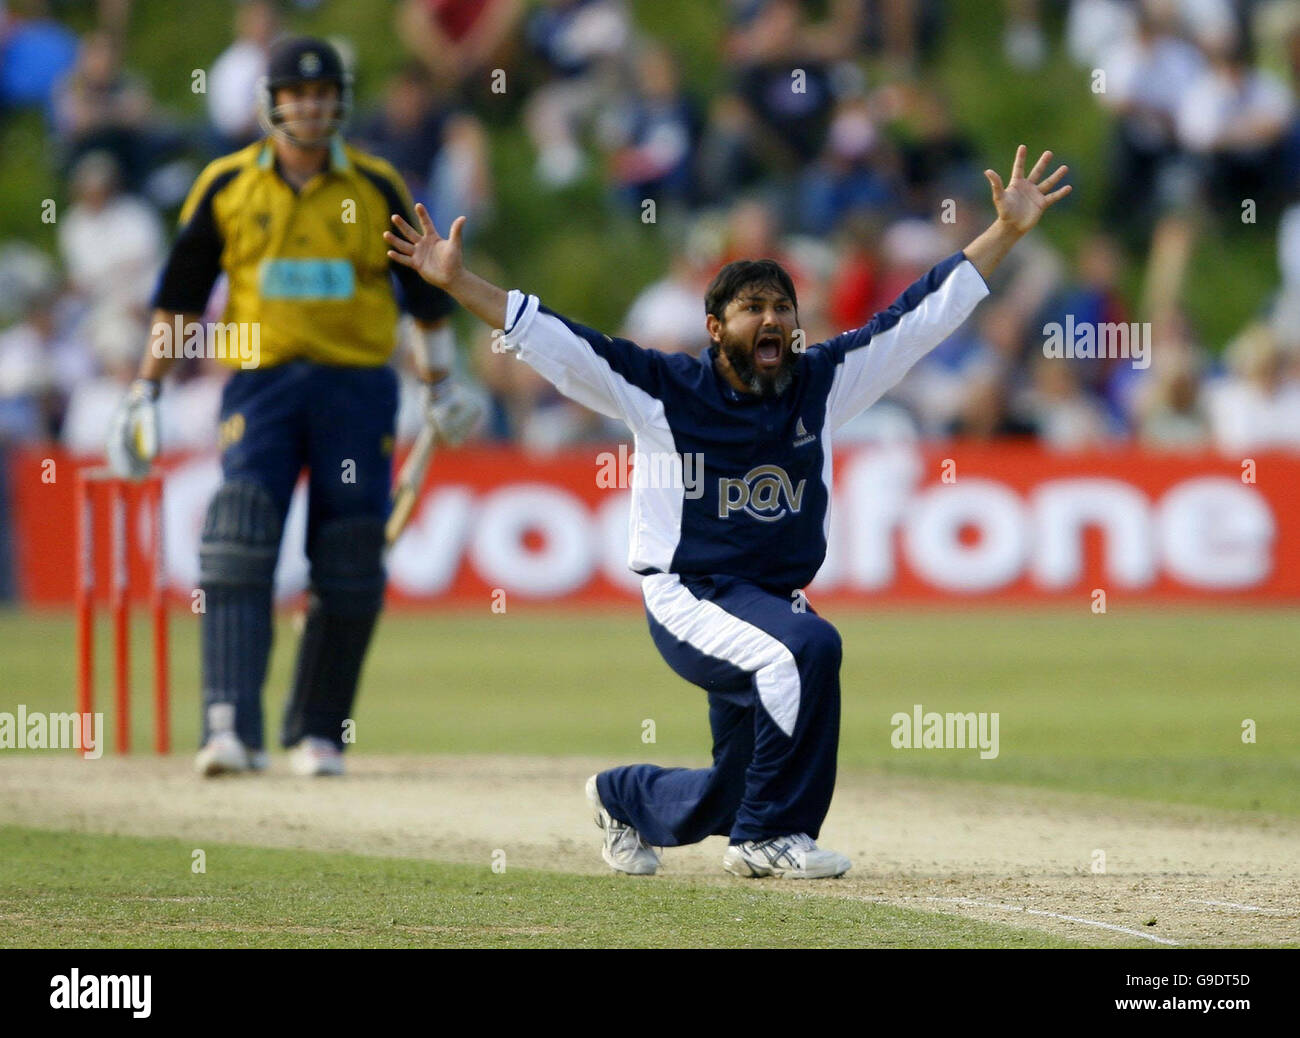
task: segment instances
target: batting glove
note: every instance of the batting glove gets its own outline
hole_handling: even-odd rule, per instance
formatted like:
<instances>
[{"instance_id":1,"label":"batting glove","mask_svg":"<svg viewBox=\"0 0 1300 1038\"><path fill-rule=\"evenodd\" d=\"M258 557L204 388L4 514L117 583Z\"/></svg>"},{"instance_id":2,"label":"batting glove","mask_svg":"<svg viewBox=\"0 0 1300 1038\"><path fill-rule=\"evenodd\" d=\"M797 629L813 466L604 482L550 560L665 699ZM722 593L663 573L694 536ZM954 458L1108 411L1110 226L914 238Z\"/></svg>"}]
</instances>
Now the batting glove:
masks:
<instances>
[{"instance_id":1,"label":"batting glove","mask_svg":"<svg viewBox=\"0 0 1300 1038\"><path fill-rule=\"evenodd\" d=\"M484 410L481 400L447 377L427 387L425 408L427 421L433 425L441 441L450 446L459 445L473 432L483 416Z\"/></svg>"},{"instance_id":2,"label":"batting glove","mask_svg":"<svg viewBox=\"0 0 1300 1038\"><path fill-rule=\"evenodd\" d=\"M158 410L156 401L159 393L159 383L146 379L137 379L132 382L124 399L112 419L106 450L110 469L119 477L140 478L148 473L151 463L158 452Z\"/></svg>"}]
</instances>

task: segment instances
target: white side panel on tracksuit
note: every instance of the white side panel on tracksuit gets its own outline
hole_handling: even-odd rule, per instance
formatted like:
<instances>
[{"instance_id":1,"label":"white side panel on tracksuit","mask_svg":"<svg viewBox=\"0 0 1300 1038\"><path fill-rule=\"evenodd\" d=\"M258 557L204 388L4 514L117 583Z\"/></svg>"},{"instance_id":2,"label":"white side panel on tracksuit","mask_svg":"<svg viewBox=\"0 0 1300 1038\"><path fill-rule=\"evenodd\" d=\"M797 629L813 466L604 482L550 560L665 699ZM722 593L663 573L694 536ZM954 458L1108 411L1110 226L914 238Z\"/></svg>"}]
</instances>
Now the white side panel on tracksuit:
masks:
<instances>
[{"instance_id":1,"label":"white side panel on tracksuit","mask_svg":"<svg viewBox=\"0 0 1300 1038\"><path fill-rule=\"evenodd\" d=\"M683 585L677 574L664 573L648 575L642 582L643 595L650 615L675 637L710 657L723 660L753 675L758 696L769 716L788 737L793 735L801 698L801 683L795 657L784 644L767 632L727 612L715 603L697 598Z\"/></svg>"},{"instance_id":2,"label":"white side panel on tracksuit","mask_svg":"<svg viewBox=\"0 0 1300 1038\"><path fill-rule=\"evenodd\" d=\"M508 295L505 346L573 400L606 415L626 422L634 434L634 451L644 458L663 458L675 453L674 437L665 416L663 402L627 381L593 350L590 344L552 315L540 312L538 297L511 290ZM629 518L629 568L634 571L669 570L680 538L685 485L680 480L676 486L651 486L653 473L663 470L660 464L636 464L632 473L632 503Z\"/></svg>"}]
</instances>

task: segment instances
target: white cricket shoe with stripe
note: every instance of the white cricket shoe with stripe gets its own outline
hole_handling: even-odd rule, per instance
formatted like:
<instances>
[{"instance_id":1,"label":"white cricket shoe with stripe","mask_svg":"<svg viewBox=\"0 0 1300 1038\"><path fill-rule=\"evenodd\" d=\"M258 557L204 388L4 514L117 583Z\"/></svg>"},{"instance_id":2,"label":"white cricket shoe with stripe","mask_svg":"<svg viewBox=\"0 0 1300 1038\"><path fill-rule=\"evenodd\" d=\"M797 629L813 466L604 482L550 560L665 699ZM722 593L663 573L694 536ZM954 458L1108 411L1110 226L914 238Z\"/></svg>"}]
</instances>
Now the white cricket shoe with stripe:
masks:
<instances>
[{"instance_id":1,"label":"white cricket shoe with stripe","mask_svg":"<svg viewBox=\"0 0 1300 1038\"><path fill-rule=\"evenodd\" d=\"M233 731L221 731L212 734L196 756L195 765L197 772L204 777L213 777L221 775L264 770L268 764L266 752L249 750L239 739Z\"/></svg>"},{"instance_id":2,"label":"white cricket shoe with stripe","mask_svg":"<svg viewBox=\"0 0 1300 1038\"><path fill-rule=\"evenodd\" d=\"M306 736L289 751L289 760L291 771L296 775L304 777L331 776L340 776L344 774L344 761L342 751L330 740L313 736Z\"/></svg>"},{"instance_id":3,"label":"white cricket shoe with stripe","mask_svg":"<svg viewBox=\"0 0 1300 1038\"><path fill-rule=\"evenodd\" d=\"M756 841L748 841L729 846L723 857L723 868L734 875L749 878L772 876L794 879L832 878L842 875L851 868L851 860L838 852L819 848L808 835L802 833Z\"/></svg>"},{"instance_id":4,"label":"white cricket shoe with stripe","mask_svg":"<svg viewBox=\"0 0 1300 1038\"><path fill-rule=\"evenodd\" d=\"M653 875L660 865L660 856L644 842L636 829L625 823L614 819L605 808L599 796L595 774L586 782L586 796L593 811L596 825L605 832L602 857L613 869L632 875Z\"/></svg>"}]
</instances>

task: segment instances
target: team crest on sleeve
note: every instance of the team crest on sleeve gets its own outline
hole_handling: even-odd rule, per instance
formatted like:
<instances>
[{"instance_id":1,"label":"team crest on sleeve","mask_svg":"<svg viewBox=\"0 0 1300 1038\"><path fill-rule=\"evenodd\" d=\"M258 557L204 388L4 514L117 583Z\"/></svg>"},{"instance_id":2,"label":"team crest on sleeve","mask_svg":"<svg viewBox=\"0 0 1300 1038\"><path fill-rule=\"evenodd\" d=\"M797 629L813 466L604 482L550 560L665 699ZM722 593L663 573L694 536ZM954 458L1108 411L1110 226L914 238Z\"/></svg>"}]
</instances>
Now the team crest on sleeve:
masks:
<instances>
[{"instance_id":1,"label":"team crest on sleeve","mask_svg":"<svg viewBox=\"0 0 1300 1038\"><path fill-rule=\"evenodd\" d=\"M718 518L729 518L732 512L739 510L762 522L773 522L800 512L807 479L802 479L794 486L786 470L776 465L759 465L741 478L721 477L718 482Z\"/></svg>"}]
</instances>

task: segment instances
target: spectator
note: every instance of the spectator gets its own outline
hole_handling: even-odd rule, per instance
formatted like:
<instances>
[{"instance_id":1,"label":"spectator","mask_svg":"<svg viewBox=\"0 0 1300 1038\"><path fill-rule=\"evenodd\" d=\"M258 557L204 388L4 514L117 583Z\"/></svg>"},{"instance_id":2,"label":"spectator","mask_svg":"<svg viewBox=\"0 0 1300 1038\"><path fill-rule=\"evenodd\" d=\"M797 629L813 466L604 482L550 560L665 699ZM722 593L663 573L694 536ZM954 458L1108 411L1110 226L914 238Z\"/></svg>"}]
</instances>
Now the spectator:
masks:
<instances>
[{"instance_id":1,"label":"spectator","mask_svg":"<svg viewBox=\"0 0 1300 1038\"><path fill-rule=\"evenodd\" d=\"M1101 343L1101 326L1116 324L1128 325L1130 318L1129 310L1119 290L1119 280L1122 272L1123 258L1117 243L1106 234L1093 234L1084 240L1079 250L1076 273L1072 283L1062 287L1037 324L1042 325L1053 322L1063 326L1072 319L1073 327L1092 326ZM1131 367L1130 360L1112 357L1096 359L1078 370L1083 386L1090 393L1103 398L1110 377L1119 366ZM1118 401L1107 400L1113 419L1122 420Z\"/></svg>"},{"instance_id":2,"label":"spectator","mask_svg":"<svg viewBox=\"0 0 1300 1038\"><path fill-rule=\"evenodd\" d=\"M1018 315L1007 304L994 301L971 317L959 330L920 361L904 378L893 394L916 414L922 433L927 436L961 435L992 436L996 428L1010 428L1016 423L1005 413L1007 393L1024 381L1023 357L1023 327ZM999 387L996 395L989 394L988 382Z\"/></svg>"},{"instance_id":3,"label":"spectator","mask_svg":"<svg viewBox=\"0 0 1300 1038\"><path fill-rule=\"evenodd\" d=\"M705 130L701 138L697 166L697 198L703 203L723 205L737 193L751 188L761 181L765 171L762 159L755 146L755 129L752 114L738 96L732 93L725 93L710 99Z\"/></svg>"},{"instance_id":4,"label":"spectator","mask_svg":"<svg viewBox=\"0 0 1300 1038\"><path fill-rule=\"evenodd\" d=\"M862 47L868 24L868 0L829 0L826 20L812 24L800 15L799 21L800 49L809 55L828 62L854 59ZM772 21L770 17L774 0L731 0L730 23L724 47L727 63L733 65L742 65L763 59L772 49L774 39L779 33L782 20ZM879 18L871 24L873 38L878 42Z\"/></svg>"},{"instance_id":5,"label":"spectator","mask_svg":"<svg viewBox=\"0 0 1300 1038\"><path fill-rule=\"evenodd\" d=\"M106 305L92 314L87 329L93 353L103 374L79 381L70 397L61 435L62 444L68 451L85 457L102 456L111 418L137 369L142 342L147 342L147 324L128 311ZM228 372L221 371L217 362L204 360L177 367L175 384L159 402L159 438L163 451L212 450L215 440L222 391Z\"/></svg>"},{"instance_id":6,"label":"spectator","mask_svg":"<svg viewBox=\"0 0 1300 1038\"><path fill-rule=\"evenodd\" d=\"M160 404L160 441L170 451L210 451L214 444L220 416L221 394L230 371L214 360L199 360L180 368Z\"/></svg>"},{"instance_id":7,"label":"spectator","mask_svg":"<svg viewBox=\"0 0 1300 1038\"><path fill-rule=\"evenodd\" d=\"M1273 305L1273 325L1284 348L1292 352L1300 352L1300 204L1294 204L1285 210L1279 222L1277 252L1278 264L1282 278L1280 287Z\"/></svg>"},{"instance_id":8,"label":"spectator","mask_svg":"<svg viewBox=\"0 0 1300 1038\"><path fill-rule=\"evenodd\" d=\"M207 79L207 105L211 136L210 151L215 157L234 151L260 138L257 89L258 80L265 74L270 46L280 29L278 10L274 0L240 0L235 12L235 41L215 59Z\"/></svg>"},{"instance_id":9,"label":"spectator","mask_svg":"<svg viewBox=\"0 0 1300 1038\"><path fill-rule=\"evenodd\" d=\"M28 298L26 319L0 334L0 446L9 443L33 443L47 440L57 426L59 408L52 359L55 345L60 335L55 302L58 296L51 290L44 290Z\"/></svg>"},{"instance_id":10,"label":"spectator","mask_svg":"<svg viewBox=\"0 0 1300 1038\"><path fill-rule=\"evenodd\" d=\"M1283 39L1285 59L1283 63L1293 99L1300 95L1300 9L1290 4L1285 4L1291 20ZM1285 164L1282 177L1284 184L1293 185L1300 181L1300 115L1293 115L1284 145Z\"/></svg>"},{"instance_id":11,"label":"spectator","mask_svg":"<svg viewBox=\"0 0 1300 1038\"><path fill-rule=\"evenodd\" d=\"M427 203L430 175L441 148L450 111L445 105L436 102L432 85L422 66L410 62L385 85L380 107L357 127L356 138L361 145L391 163L402 176L413 198Z\"/></svg>"},{"instance_id":12,"label":"spectator","mask_svg":"<svg viewBox=\"0 0 1300 1038\"><path fill-rule=\"evenodd\" d=\"M1215 44L1209 52L1209 66L1184 96L1177 115L1177 132L1182 147L1194 157L1195 167L1209 200L1236 214L1243 198L1273 198L1282 186L1279 175L1283 167L1283 142L1293 117L1292 99L1284 84L1252 68L1248 49L1236 39Z\"/></svg>"},{"instance_id":13,"label":"spectator","mask_svg":"<svg viewBox=\"0 0 1300 1038\"><path fill-rule=\"evenodd\" d=\"M748 48L732 70L736 93L753 118L756 139L751 143L777 170L789 170L813 160L823 148L834 102L827 62L810 45L800 5L793 0L770 0L755 19Z\"/></svg>"},{"instance_id":14,"label":"spectator","mask_svg":"<svg viewBox=\"0 0 1300 1038\"><path fill-rule=\"evenodd\" d=\"M1282 275L1283 289L1288 292L1300 292L1300 202L1286 209L1279 222L1278 237L1278 263Z\"/></svg>"},{"instance_id":15,"label":"spectator","mask_svg":"<svg viewBox=\"0 0 1300 1038\"><path fill-rule=\"evenodd\" d=\"M1243 38L1247 27L1245 17L1246 9L1254 3L1242 3L1238 0L1143 0L1147 3L1154 3L1175 9L1180 19L1184 33L1190 39L1208 47L1226 43L1236 38Z\"/></svg>"},{"instance_id":16,"label":"spectator","mask_svg":"<svg viewBox=\"0 0 1300 1038\"><path fill-rule=\"evenodd\" d=\"M800 225L802 230L817 236L828 236L843 220L849 211L880 212L896 207L897 199L890 175L889 150L875 126L868 103L864 98L852 98L839 103L831 122L826 148L821 156L802 173L799 194Z\"/></svg>"},{"instance_id":17,"label":"spectator","mask_svg":"<svg viewBox=\"0 0 1300 1038\"><path fill-rule=\"evenodd\" d=\"M78 382L70 397L61 432L62 445L70 452L85 457L103 457L109 423L137 369L142 343L146 342L147 330L145 322L120 309L102 308L92 314L86 329L92 354L98 362L101 375Z\"/></svg>"},{"instance_id":18,"label":"spectator","mask_svg":"<svg viewBox=\"0 0 1300 1038\"><path fill-rule=\"evenodd\" d=\"M984 440L1013 438L1018 439L1036 436L1039 431L1033 422L1013 413L1009 407L1007 386L993 374L984 374L973 379L963 395L959 409L948 428L949 435L958 438Z\"/></svg>"},{"instance_id":19,"label":"spectator","mask_svg":"<svg viewBox=\"0 0 1300 1038\"><path fill-rule=\"evenodd\" d=\"M1066 51L1076 64L1091 69L1103 68L1108 57L1134 35L1136 16L1134 4L1128 0L1071 0L1066 27Z\"/></svg>"},{"instance_id":20,"label":"spectator","mask_svg":"<svg viewBox=\"0 0 1300 1038\"><path fill-rule=\"evenodd\" d=\"M1224 351L1230 374L1213 382L1207 387L1207 401L1214 442L1217 448L1228 453L1275 448L1300 449L1300 381L1287 371L1288 358L1279 347L1275 333L1267 324L1257 322L1247 327Z\"/></svg>"},{"instance_id":21,"label":"spectator","mask_svg":"<svg viewBox=\"0 0 1300 1038\"><path fill-rule=\"evenodd\" d=\"M1172 352L1162 354L1153 379L1150 395L1142 410L1137 438L1142 445L1157 449L1194 449L1208 446L1211 438L1210 423L1203 404L1198 370L1189 352Z\"/></svg>"},{"instance_id":22,"label":"spectator","mask_svg":"<svg viewBox=\"0 0 1300 1038\"><path fill-rule=\"evenodd\" d=\"M59 87L56 96L56 130L71 150L70 165L85 151L102 148L112 151L121 166L134 174L141 172L137 139L146 124L152 105L148 90L142 82L122 69L120 45L111 33L100 31L90 34L83 40L73 69Z\"/></svg>"},{"instance_id":23,"label":"spectator","mask_svg":"<svg viewBox=\"0 0 1300 1038\"><path fill-rule=\"evenodd\" d=\"M708 345L708 335L705 329L703 300L709 274L688 256L675 253L667 277L644 288L634 301L624 321L622 335L643 347L671 353L681 352L697 355Z\"/></svg>"},{"instance_id":24,"label":"spectator","mask_svg":"<svg viewBox=\"0 0 1300 1038\"><path fill-rule=\"evenodd\" d=\"M844 34L820 35L807 24L800 5L792 0L765 0L759 3L733 5L733 25L724 46L731 89L713 99L701 147L700 168L701 198L708 203L726 204L739 192L770 180L774 173L791 179L823 150L833 103L830 71L833 55L844 54L854 38Z\"/></svg>"},{"instance_id":25,"label":"spectator","mask_svg":"<svg viewBox=\"0 0 1300 1038\"><path fill-rule=\"evenodd\" d=\"M611 185L621 201L639 207L645 199L685 203L695 199L694 164L701 123L694 103L682 93L676 61L666 47L650 43L637 54L635 88L609 119L603 135L607 149Z\"/></svg>"},{"instance_id":26,"label":"spectator","mask_svg":"<svg viewBox=\"0 0 1300 1038\"><path fill-rule=\"evenodd\" d=\"M467 88L485 79L490 69L508 66L513 32L522 12L519 0L400 0L395 13L397 37L423 66L439 88L462 96Z\"/></svg>"},{"instance_id":27,"label":"spectator","mask_svg":"<svg viewBox=\"0 0 1300 1038\"><path fill-rule=\"evenodd\" d=\"M1033 366L1033 388L1024 396L1025 412L1036 429L1039 441L1052 449L1067 451L1080 450L1105 446L1112 439L1103 407L1083 390L1078 370L1079 363L1038 355Z\"/></svg>"},{"instance_id":28,"label":"spectator","mask_svg":"<svg viewBox=\"0 0 1300 1038\"><path fill-rule=\"evenodd\" d=\"M855 211L846 215L836 233L835 242L836 257L828 290L828 311L832 326L841 330L861 327L877 312L888 304L880 289L881 260L876 246L881 237L879 220L871 214Z\"/></svg>"},{"instance_id":29,"label":"spectator","mask_svg":"<svg viewBox=\"0 0 1300 1038\"><path fill-rule=\"evenodd\" d=\"M387 83L380 109L361 125L356 138L362 146L392 163L403 178L414 200L426 203L438 227L447 227L460 214L469 217L467 226L475 227L493 204L485 130L473 115L452 109L449 96L438 93L421 65L410 63Z\"/></svg>"},{"instance_id":30,"label":"spectator","mask_svg":"<svg viewBox=\"0 0 1300 1038\"><path fill-rule=\"evenodd\" d=\"M21 242L0 242L0 328L25 317L28 302L34 295L47 291L56 279L56 268L53 260L37 247Z\"/></svg>"},{"instance_id":31,"label":"spectator","mask_svg":"<svg viewBox=\"0 0 1300 1038\"><path fill-rule=\"evenodd\" d=\"M841 0L832 7L842 9L843 13L832 18L832 25L841 24L848 33L856 20L863 26L860 36L849 36L857 45L855 49L880 58L896 74L909 75L915 73L923 57L933 54L947 12L941 0Z\"/></svg>"},{"instance_id":32,"label":"spectator","mask_svg":"<svg viewBox=\"0 0 1300 1038\"><path fill-rule=\"evenodd\" d=\"M1022 70L1029 71L1041 67L1047 57L1048 45L1042 27L1038 0L1004 0L1004 11L1003 54L1008 63Z\"/></svg>"},{"instance_id":33,"label":"spectator","mask_svg":"<svg viewBox=\"0 0 1300 1038\"><path fill-rule=\"evenodd\" d=\"M735 260L769 258L781 264L790 275L798 298L801 322L807 330L824 311L824 288L792 252L787 242L781 241L776 210L770 203L756 196L742 199L730 209L718 264L722 265Z\"/></svg>"},{"instance_id":34,"label":"spectator","mask_svg":"<svg viewBox=\"0 0 1300 1038\"><path fill-rule=\"evenodd\" d=\"M181 143L179 136L163 125L146 84L122 68L120 44L112 34L101 30L89 34L82 43L75 66L57 89L55 103L55 128L66 153L65 168L70 169L85 152L105 149L117 160L126 191L141 192L147 178Z\"/></svg>"},{"instance_id":35,"label":"spectator","mask_svg":"<svg viewBox=\"0 0 1300 1038\"><path fill-rule=\"evenodd\" d=\"M110 153L94 151L82 154L71 174L72 204L57 225L60 256L72 286L93 307L109 304L144 312L164 257L164 239L162 225L155 211L145 201L121 191L117 165Z\"/></svg>"},{"instance_id":36,"label":"spectator","mask_svg":"<svg viewBox=\"0 0 1300 1038\"><path fill-rule=\"evenodd\" d=\"M1105 89L1095 96L1115 116L1109 184L1108 221L1113 226L1139 228L1144 235L1150 231L1149 215L1157 208L1181 207L1189 200L1178 195L1176 119L1184 97L1205 73L1205 62L1199 50L1177 36L1176 13L1170 5L1146 3L1138 7L1136 30L1105 57Z\"/></svg>"},{"instance_id":37,"label":"spectator","mask_svg":"<svg viewBox=\"0 0 1300 1038\"><path fill-rule=\"evenodd\" d=\"M547 0L529 15L525 36L545 68L546 81L531 94L524 113L525 124L537 153L536 177L545 187L562 188L578 180L588 164L579 137L600 106L610 101L621 77L631 39L632 26L624 4L615 0Z\"/></svg>"},{"instance_id":38,"label":"spectator","mask_svg":"<svg viewBox=\"0 0 1300 1038\"><path fill-rule=\"evenodd\" d=\"M932 266L951 253L948 240L941 227L932 221L914 218L898 219L888 226L881 240L880 253L883 260L880 275L880 298L891 302Z\"/></svg>"},{"instance_id":39,"label":"spectator","mask_svg":"<svg viewBox=\"0 0 1300 1038\"><path fill-rule=\"evenodd\" d=\"M76 35L50 17L47 0L10 0L8 19L0 12L0 116L12 108L41 107L52 122L54 118L54 99L56 86L75 64L78 44Z\"/></svg>"},{"instance_id":40,"label":"spectator","mask_svg":"<svg viewBox=\"0 0 1300 1038\"><path fill-rule=\"evenodd\" d=\"M971 184L981 182L982 171L975 161L976 149L970 138L956 126L950 104L939 90L921 85L906 85L878 91L872 102L891 118L904 124L899 151L905 206L915 215L931 215L948 199L957 199L971 190Z\"/></svg>"}]
</instances>

